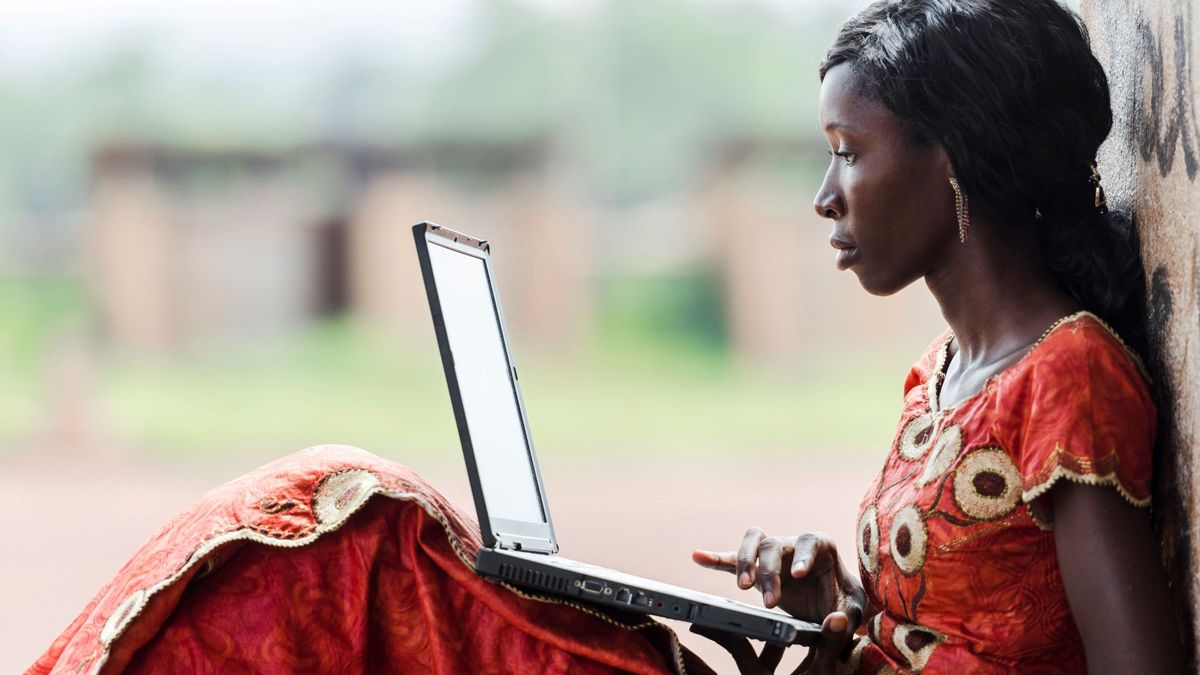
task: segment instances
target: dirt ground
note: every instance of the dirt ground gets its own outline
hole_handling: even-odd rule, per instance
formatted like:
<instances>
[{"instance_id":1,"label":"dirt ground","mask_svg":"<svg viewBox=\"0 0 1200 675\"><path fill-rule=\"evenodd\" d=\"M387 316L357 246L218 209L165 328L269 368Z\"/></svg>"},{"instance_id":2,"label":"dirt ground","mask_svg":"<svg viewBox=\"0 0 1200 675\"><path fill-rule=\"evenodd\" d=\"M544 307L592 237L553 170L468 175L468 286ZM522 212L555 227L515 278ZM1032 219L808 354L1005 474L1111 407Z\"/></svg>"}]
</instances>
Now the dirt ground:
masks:
<instances>
[{"instance_id":1,"label":"dirt ground","mask_svg":"<svg viewBox=\"0 0 1200 675\"><path fill-rule=\"evenodd\" d=\"M552 513L564 556L752 602L758 599L737 590L731 576L698 568L689 561L692 547L735 548L745 528L753 524L773 533L828 532L844 551L852 552L856 507L882 457L858 451L845 458L807 459L761 459L751 452L738 453L741 458L709 459L688 464L660 459L641 462L637 465L598 458L542 461ZM35 659L142 542L178 511L209 489L262 463L262 457L209 464L159 465L120 458L43 453L0 458L0 511L7 515L0 523L0 636L0 673L22 672ZM456 503L470 510L471 502L465 472L458 457L410 462ZM723 650L675 624L682 641L705 657L719 672L737 672ZM793 650L784 665L799 662L802 650Z\"/></svg>"}]
</instances>

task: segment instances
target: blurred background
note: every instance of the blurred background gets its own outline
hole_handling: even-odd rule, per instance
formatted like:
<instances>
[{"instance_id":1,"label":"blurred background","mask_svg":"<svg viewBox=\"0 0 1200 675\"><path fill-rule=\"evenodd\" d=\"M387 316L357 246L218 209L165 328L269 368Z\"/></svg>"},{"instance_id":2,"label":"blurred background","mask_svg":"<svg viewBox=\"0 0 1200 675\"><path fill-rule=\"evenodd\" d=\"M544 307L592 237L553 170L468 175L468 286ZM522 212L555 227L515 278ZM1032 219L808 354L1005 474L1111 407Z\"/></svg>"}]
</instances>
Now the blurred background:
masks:
<instances>
[{"instance_id":1,"label":"blurred background","mask_svg":"<svg viewBox=\"0 0 1200 675\"><path fill-rule=\"evenodd\" d=\"M835 272L828 230L810 206L828 158L816 120L817 64L842 21L864 3L839 0L471 0L206 2L181 10L148 0L6 2L0 12L0 476L4 480L0 598L3 672L26 667L147 536L203 491L268 460L317 443L350 443L416 467L469 509L465 476L408 225L428 219L490 240L529 413L566 555L728 592L732 582L690 569L691 546L733 547L747 525L765 524L792 532L826 528L851 551L856 507L891 440L906 369L944 325L922 286L883 300L865 295L852 275Z\"/></svg>"}]
</instances>

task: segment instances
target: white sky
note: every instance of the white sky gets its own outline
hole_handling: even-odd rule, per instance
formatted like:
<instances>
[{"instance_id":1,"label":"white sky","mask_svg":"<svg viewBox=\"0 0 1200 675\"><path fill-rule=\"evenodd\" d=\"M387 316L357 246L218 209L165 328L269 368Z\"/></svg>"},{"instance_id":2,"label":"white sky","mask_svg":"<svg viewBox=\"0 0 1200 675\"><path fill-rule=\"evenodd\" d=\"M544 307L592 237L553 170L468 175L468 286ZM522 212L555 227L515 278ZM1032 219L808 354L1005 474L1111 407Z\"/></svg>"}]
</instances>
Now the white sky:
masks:
<instances>
[{"instance_id":1,"label":"white sky","mask_svg":"<svg viewBox=\"0 0 1200 675\"><path fill-rule=\"evenodd\" d=\"M181 67L203 64L224 68L244 66L256 69L287 62L293 68L300 64L318 62L330 52L369 51L374 58L402 63L442 62L462 52L478 22L480 0L206 0L186 4L149 0L1 0L0 5L0 69L10 76L36 76L51 70L76 67L95 54L110 51L124 43L140 41L153 44L156 52Z\"/></svg>"},{"instance_id":2,"label":"white sky","mask_svg":"<svg viewBox=\"0 0 1200 675\"><path fill-rule=\"evenodd\" d=\"M481 15L489 0L203 0L191 3L172 3L161 0L0 0L0 74L12 78L41 77L48 72L85 66L90 58L130 43L150 43L168 71L176 68L227 71L244 67L258 72L284 65L289 72L317 66L330 55L362 52L375 62L391 63L414 70L442 68L472 55L471 45L480 43ZM818 5L846 4L848 14L857 3L840 0L690 0L711 3L749 3L771 7L783 14L795 16ZM585 14L602 0L522 0L527 3L568 14Z\"/></svg>"}]
</instances>

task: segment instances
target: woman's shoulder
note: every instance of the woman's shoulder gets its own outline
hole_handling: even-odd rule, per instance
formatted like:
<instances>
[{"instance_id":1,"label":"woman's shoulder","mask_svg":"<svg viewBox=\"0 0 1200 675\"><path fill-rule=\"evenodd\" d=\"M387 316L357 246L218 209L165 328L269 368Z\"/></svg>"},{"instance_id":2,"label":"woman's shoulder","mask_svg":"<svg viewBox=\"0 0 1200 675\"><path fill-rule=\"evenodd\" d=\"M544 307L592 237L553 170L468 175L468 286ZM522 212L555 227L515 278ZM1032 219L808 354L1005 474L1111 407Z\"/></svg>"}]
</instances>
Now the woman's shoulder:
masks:
<instances>
[{"instance_id":1,"label":"woman's shoulder","mask_svg":"<svg viewBox=\"0 0 1200 675\"><path fill-rule=\"evenodd\" d=\"M1091 312L1083 311L1064 318L1052 326L1027 357L1025 366L1013 374L1020 378L1032 380L1031 384L1048 384L1058 380L1067 385L1102 384L1108 388L1122 388L1131 393L1149 393L1150 378L1142 360L1107 323Z\"/></svg>"},{"instance_id":2,"label":"woman's shoulder","mask_svg":"<svg viewBox=\"0 0 1200 675\"><path fill-rule=\"evenodd\" d=\"M1094 314L1082 312L1060 320L1029 356L1025 365L1004 385L1005 423L996 426L1019 452L1023 497L1027 503L1043 495L1061 478L1093 485L1113 485L1129 503L1141 507L1150 504L1151 455L1158 420L1148 377L1138 355L1128 348L1115 331Z\"/></svg>"}]
</instances>

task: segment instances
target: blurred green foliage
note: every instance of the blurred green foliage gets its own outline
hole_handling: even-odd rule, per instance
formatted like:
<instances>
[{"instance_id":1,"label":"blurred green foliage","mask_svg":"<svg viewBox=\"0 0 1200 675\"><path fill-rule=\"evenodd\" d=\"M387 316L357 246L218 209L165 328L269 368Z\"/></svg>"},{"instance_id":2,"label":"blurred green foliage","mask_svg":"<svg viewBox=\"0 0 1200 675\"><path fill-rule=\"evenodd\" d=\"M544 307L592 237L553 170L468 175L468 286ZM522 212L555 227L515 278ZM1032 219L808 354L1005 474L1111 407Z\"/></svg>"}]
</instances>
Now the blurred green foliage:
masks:
<instances>
[{"instance_id":1,"label":"blurred green foliage","mask_svg":"<svg viewBox=\"0 0 1200 675\"><path fill-rule=\"evenodd\" d=\"M535 439L547 451L670 454L828 451L829 447L872 448L888 440L899 404L900 359L877 356L815 363L805 369L781 373L757 373L731 367L715 319L686 309L690 302L707 308L713 282L700 276L664 280L634 279L605 290L595 335L586 353L568 365L514 344ZM272 455L319 442L351 443L394 456L458 451L450 403L434 344L407 344L363 328L347 318L327 321L292 339L197 357L152 359L100 351L85 382L101 438L126 450L170 459L228 453ZM56 335L87 318L77 288L65 282L8 281L0 285L0 312L6 317L0 356L8 381L0 390L0 442L13 448L38 431L49 396L45 383L54 366Z\"/></svg>"},{"instance_id":2,"label":"blurred green foliage","mask_svg":"<svg viewBox=\"0 0 1200 675\"><path fill-rule=\"evenodd\" d=\"M614 353L627 357L636 354L648 359L674 365L685 365L699 358L709 370L723 363L727 344L726 326L718 276L707 268L677 271L672 275L615 277L604 280L600 290L594 350L601 356Z\"/></svg>"},{"instance_id":3,"label":"blurred green foliage","mask_svg":"<svg viewBox=\"0 0 1200 675\"><path fill-rule=\"evenodd\" d=\"M0 443L27 436L35 430L45 415L44 409L48 395L47 386L50 376L51 358L60 336L78 322L83 313L84 300L76 283L60 279L10 279L0 282L0 369L4 384L0 389Z\"/></svg>"}]
</instances>

